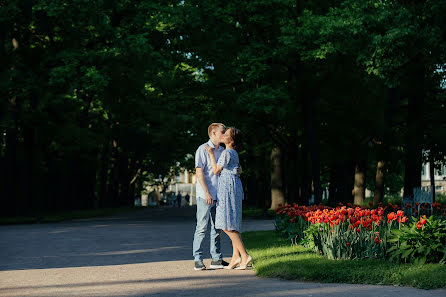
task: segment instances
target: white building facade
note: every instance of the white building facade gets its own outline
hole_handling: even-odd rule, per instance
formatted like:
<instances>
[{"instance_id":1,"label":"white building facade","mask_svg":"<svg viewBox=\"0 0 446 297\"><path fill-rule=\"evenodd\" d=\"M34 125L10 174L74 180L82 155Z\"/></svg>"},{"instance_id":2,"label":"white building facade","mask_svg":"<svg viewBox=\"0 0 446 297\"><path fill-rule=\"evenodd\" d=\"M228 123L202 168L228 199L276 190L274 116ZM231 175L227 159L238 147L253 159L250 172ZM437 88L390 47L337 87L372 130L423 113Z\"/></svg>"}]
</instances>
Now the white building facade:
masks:
<instances>
[{"instance_id":1,"label":"white building facade","mask_svg":"<svg viewBox=\"0 0 446 297\"><path fill-rule=\"evenodd\" d=\"M436 193L445 194L446 194L446 164L443 164L440 169L434 169L435 191ZM428 190L431 185L430 165L429 161L428 163L424 163L422 166L421 179L421 185L424 189Z\"/></svg>"}]
</instances>

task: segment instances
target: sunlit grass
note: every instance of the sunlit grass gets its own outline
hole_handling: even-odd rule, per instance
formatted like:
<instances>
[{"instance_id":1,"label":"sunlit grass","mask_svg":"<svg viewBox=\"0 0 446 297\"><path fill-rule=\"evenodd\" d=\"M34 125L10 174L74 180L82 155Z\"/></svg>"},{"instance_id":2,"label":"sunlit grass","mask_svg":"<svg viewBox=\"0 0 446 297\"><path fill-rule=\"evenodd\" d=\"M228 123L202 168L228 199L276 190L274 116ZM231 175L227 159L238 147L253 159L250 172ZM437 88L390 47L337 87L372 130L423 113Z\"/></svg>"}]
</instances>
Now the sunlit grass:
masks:
<instances>
[{"instance_id":1,"label":"sunlit grass","mask_svg":"<svg viewBox=\"0 0 446 297\"><path fill-rule=\"evenodd\" d=\"M260 208L254 207L243 207L242 212L242 216L245 218L273 218L275 215L275 211L273 210L266 210L266 211Z\"/></svg>"},{"instance_id":2,"label":"sunlit grass","mask_svg":"<svg viewBox=\"0 0 446 297\"><path fill-rule=\"evenodd\" d=\"M305 247L292 245L290 241L278 236L275 231L243 232L243 240L250 254L254 259L254 269L259 277L277 277L287 279L333 283L375 284L380 285L388 285L409 286L426 289L441 288L446 287L446 265L434 264L417 265L409 264L400 264L379 260L330 260Z\"/></svg>"}]
</instances>

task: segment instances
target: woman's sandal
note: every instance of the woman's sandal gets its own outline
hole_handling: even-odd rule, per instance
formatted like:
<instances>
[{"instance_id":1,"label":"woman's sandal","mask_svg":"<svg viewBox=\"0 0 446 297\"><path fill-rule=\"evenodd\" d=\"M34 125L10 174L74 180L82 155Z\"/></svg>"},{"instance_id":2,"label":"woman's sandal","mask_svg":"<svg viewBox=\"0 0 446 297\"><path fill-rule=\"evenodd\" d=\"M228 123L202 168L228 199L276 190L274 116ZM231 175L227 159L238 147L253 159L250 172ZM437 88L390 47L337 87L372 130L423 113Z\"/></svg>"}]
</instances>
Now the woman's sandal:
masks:
<instances>
[{"instance_id":1,"label":"woman's sandal","mask_svg":"<svg viewBox=\"0 0 446 297\"><path fill-rule=\"evenodd\" d=\"M234 269L238 270L245 270L247 268L249 264L252 264L253 260L254 259L250 256L249 255L246 263L247 264L241 265L238 267Z\"/></svg>"},{"instance_id":2,"label":"woman's sandal","mask_svg":"<svg viewBox=\"0 0 446 297\"><path fill-rule=\"evenodd\" d=\"M227 270L233 269L241 262L241 258L240 258L236 260L234 264L226 266L224 266L224 269L229 269Z\"/></svg>"}]
</instances>

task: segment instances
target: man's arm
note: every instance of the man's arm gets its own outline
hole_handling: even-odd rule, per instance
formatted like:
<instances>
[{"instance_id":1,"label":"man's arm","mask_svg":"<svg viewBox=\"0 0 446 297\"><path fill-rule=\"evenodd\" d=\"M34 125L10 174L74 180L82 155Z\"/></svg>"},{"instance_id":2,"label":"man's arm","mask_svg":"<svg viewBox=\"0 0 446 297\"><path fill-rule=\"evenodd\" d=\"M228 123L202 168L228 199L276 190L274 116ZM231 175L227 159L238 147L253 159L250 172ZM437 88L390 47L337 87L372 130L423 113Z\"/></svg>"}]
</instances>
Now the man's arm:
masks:
<instances>
[{"instance_id":1,"label":"man's arm","mask_svg":"<svg viewBox=\"0 0 446 297\"><path fill-rule=\"evenodd\" d=\"M198 181L200 184L205 193L205 199L207 203L207 204L211 205L213 202L213 198L211 194L210 193L205 180L203 169L200 167L196 167L196 174Z\"/></svg>"}]
</instances>

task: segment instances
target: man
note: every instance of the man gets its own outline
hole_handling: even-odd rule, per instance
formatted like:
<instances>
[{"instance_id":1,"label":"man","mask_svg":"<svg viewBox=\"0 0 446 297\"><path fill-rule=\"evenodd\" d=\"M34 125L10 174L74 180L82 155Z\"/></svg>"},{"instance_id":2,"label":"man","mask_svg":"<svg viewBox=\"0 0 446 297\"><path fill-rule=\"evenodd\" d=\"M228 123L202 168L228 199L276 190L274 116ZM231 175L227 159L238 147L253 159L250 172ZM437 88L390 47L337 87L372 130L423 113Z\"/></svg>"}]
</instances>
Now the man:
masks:
<instances>
[{"instance_id":1,"label":"man","mask_svg":"<svg viewBox=\"0 0 446 297\"><path fill-rule=\"evenodd\" d=\"M220 144L222 142L226 127L220 123L212 123L208 128L209 141L201 145L197 150L195 156L195 164L197 180L196 188L197 204L197 211L196 215L197 221L193 244L194 270L204 270L206 267L203 262L203 251L201 247L208 225L209 221L211 222L210 243L210 252L212 259L210 268L220 269L229 264L223 259L220 249L220 240L221 230L215 229L215 221L217 194L217 176L213 174L210 158L205 148L206 144L213 148L217 161L224 149Z\"/></svg>"}]
</instances>

